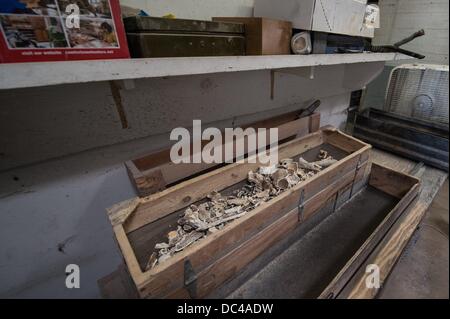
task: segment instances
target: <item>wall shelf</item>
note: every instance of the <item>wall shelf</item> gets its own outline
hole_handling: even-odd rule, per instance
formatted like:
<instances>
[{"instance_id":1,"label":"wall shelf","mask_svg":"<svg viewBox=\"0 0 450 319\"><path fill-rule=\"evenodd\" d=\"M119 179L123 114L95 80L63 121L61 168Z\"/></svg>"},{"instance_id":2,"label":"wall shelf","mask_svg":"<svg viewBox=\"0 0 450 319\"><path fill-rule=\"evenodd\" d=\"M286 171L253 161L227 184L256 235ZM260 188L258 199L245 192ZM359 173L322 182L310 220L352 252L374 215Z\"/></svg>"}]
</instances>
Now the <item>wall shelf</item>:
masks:
<instances>
[{"instance_id":1,"label":"wall shelf","mask_svg":"<svg viewBox=\"0 0 450 319\"><path fill-rule=\"evenodd\" d=\"M406 56L394 53L358 53L354 54L328 54L306 55L246 56L206 57L161 58L141 59L101 60L54 62L21 63L11 64L0 64L0 90L37 87L65 84L82 83L116 80L126 80L191 75L247 71L281 69L344 64L375 62L411 59Z\"/></svg>"}]
</instances>

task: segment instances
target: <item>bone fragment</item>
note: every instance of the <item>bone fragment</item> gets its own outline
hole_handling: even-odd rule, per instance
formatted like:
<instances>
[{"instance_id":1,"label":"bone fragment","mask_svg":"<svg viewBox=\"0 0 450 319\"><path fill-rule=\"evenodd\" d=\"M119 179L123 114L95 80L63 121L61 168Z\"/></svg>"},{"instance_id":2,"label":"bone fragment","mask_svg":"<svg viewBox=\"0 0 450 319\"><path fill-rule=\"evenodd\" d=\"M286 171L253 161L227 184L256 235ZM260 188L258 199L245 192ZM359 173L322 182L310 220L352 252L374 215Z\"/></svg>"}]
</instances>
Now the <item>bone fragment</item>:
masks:
<instances>
[{"instance_id":1,"label":"bone fragment","mask_svg":"<svg viewBox=\"0 0 450 319\"><path fill-rule=\"evenodd\" d=\"M311 163L307 161L301 157L300 156L298 164L300 168L311 170L317 172L319 172L321 169L321 167L312 163Z\"/></svg>"}]
</instances>

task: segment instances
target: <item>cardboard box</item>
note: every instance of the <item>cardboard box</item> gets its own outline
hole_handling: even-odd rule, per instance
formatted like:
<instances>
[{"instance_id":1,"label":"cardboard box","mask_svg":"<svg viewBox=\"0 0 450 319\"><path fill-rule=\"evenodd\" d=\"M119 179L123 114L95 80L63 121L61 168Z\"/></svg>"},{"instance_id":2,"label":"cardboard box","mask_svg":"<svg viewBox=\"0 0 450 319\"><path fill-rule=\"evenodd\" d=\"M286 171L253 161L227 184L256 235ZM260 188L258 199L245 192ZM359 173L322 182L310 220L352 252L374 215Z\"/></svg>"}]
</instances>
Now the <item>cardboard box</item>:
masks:
<instances>
[{"instance_id":1,"label":"cardboard box","mask_svg":"<svg viewBox=\"0 0 450 319\"><path fill-rule=\"evenodd\" d=\"M289 54L291 53L290 44L292 33L292 23L290 22L257 17L252 18L238 17L213 17L212 21L230 22L243 23L245 26L246 50L246 55L278 55Z\"/></svg>"},{"instance_id":2,"label":"cardboard box","mask_svg":"<svg viewBox=\"0 0 450 319\"><path fill-rule=\"evenodd\" d=\"M363 23L366 15L367 0L286 0L275 2L271 0L255 0L254 15L276 19L291 21L294 28L303 30L324 32L349 35L374 38L374 29L366 27Z\"/></svg>"},{"instance_id":3,"label":"cardboard box","mask_svg":"<svg viewBox=\"0 0 450 319\"><path fill-rule=\"evenodd\" d=\"M1 0L0 5L0 63L20 62L53 61L99 59L129 58L128 48L120 10L119 0Z\"/></svg>"}]
</instances>

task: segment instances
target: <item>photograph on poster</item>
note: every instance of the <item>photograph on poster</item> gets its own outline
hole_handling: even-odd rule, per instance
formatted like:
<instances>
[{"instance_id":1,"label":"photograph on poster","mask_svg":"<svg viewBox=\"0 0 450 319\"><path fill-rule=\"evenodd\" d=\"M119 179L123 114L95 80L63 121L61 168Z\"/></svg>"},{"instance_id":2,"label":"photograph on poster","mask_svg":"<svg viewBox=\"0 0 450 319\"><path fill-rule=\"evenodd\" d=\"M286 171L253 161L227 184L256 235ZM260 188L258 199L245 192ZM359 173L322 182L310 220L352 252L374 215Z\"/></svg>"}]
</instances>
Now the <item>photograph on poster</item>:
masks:
<instances>
[{"instance_id":1,"label":"photograph on poster","mask_svg":"<svg viewBox=\"0 0 450 319\"><path fill-rule=\"evenodd\" d=\"M103 18L108 19L112 18L111 10L109 0L57 0L62 15L65 17L67 16L66 9L68 5L72 4L76 4L79 8L80 12L79 13L81 17L99 18Z\"/></svg>"},{"instance_id":2,"label":"photograph on poster","mask_svg":"<svg viewBox=\"0 0 450 319\"><path fill-rule=\"evenodd\" d=\"M76 48L101 48L118 47L118 42L114 25L113 20L109 19L80 19L80 28L67 29L68 39L71 47Z\"/></svg>"},{"instance_id":3,"label":"photograph on poster","mask_svg":"<svg viewBox=\"0 0 450 319\"><path fill-rule=\"evenodd\" d=\"M62 26L60 18L38 16L18 15L0 15L0 22L9 48L13 49L20 48L62 48L68 46Z\"/></svg>"},{"instance_id":4,"label":"photograph on poster","mask_svg":"<svg viewBox=\"0 0 450 319\"><path fill-rule=\"evenodd\" d=\"M0 13L5 14L17 14L30 15L53 16L58 16L58 10L57 5L55 0L0 0Z\"/></svg>"}]
</instances>

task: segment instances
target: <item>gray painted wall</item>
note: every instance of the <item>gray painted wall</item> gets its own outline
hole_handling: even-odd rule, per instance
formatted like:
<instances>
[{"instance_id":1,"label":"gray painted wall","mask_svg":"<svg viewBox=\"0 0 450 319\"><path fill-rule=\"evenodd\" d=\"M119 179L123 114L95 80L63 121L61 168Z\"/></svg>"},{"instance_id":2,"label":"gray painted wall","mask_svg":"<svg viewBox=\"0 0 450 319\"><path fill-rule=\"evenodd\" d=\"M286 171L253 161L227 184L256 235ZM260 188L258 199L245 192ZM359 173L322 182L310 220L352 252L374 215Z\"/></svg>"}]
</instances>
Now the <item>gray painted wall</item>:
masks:
<instances>
[{"instance_id":1,"label":"gray painted wall","mask_svg":"<svg viewBox=\"0 0 450 319\"><path fill-rule=\"evenodd\" d=\"M177 18L209 20L214 16L252 16L253 12L254 0L179 0L120 0L121 5L145 10L149 14L153 16L163 16L169 14L174 14Z\"/></svg>"}]
</instances>

